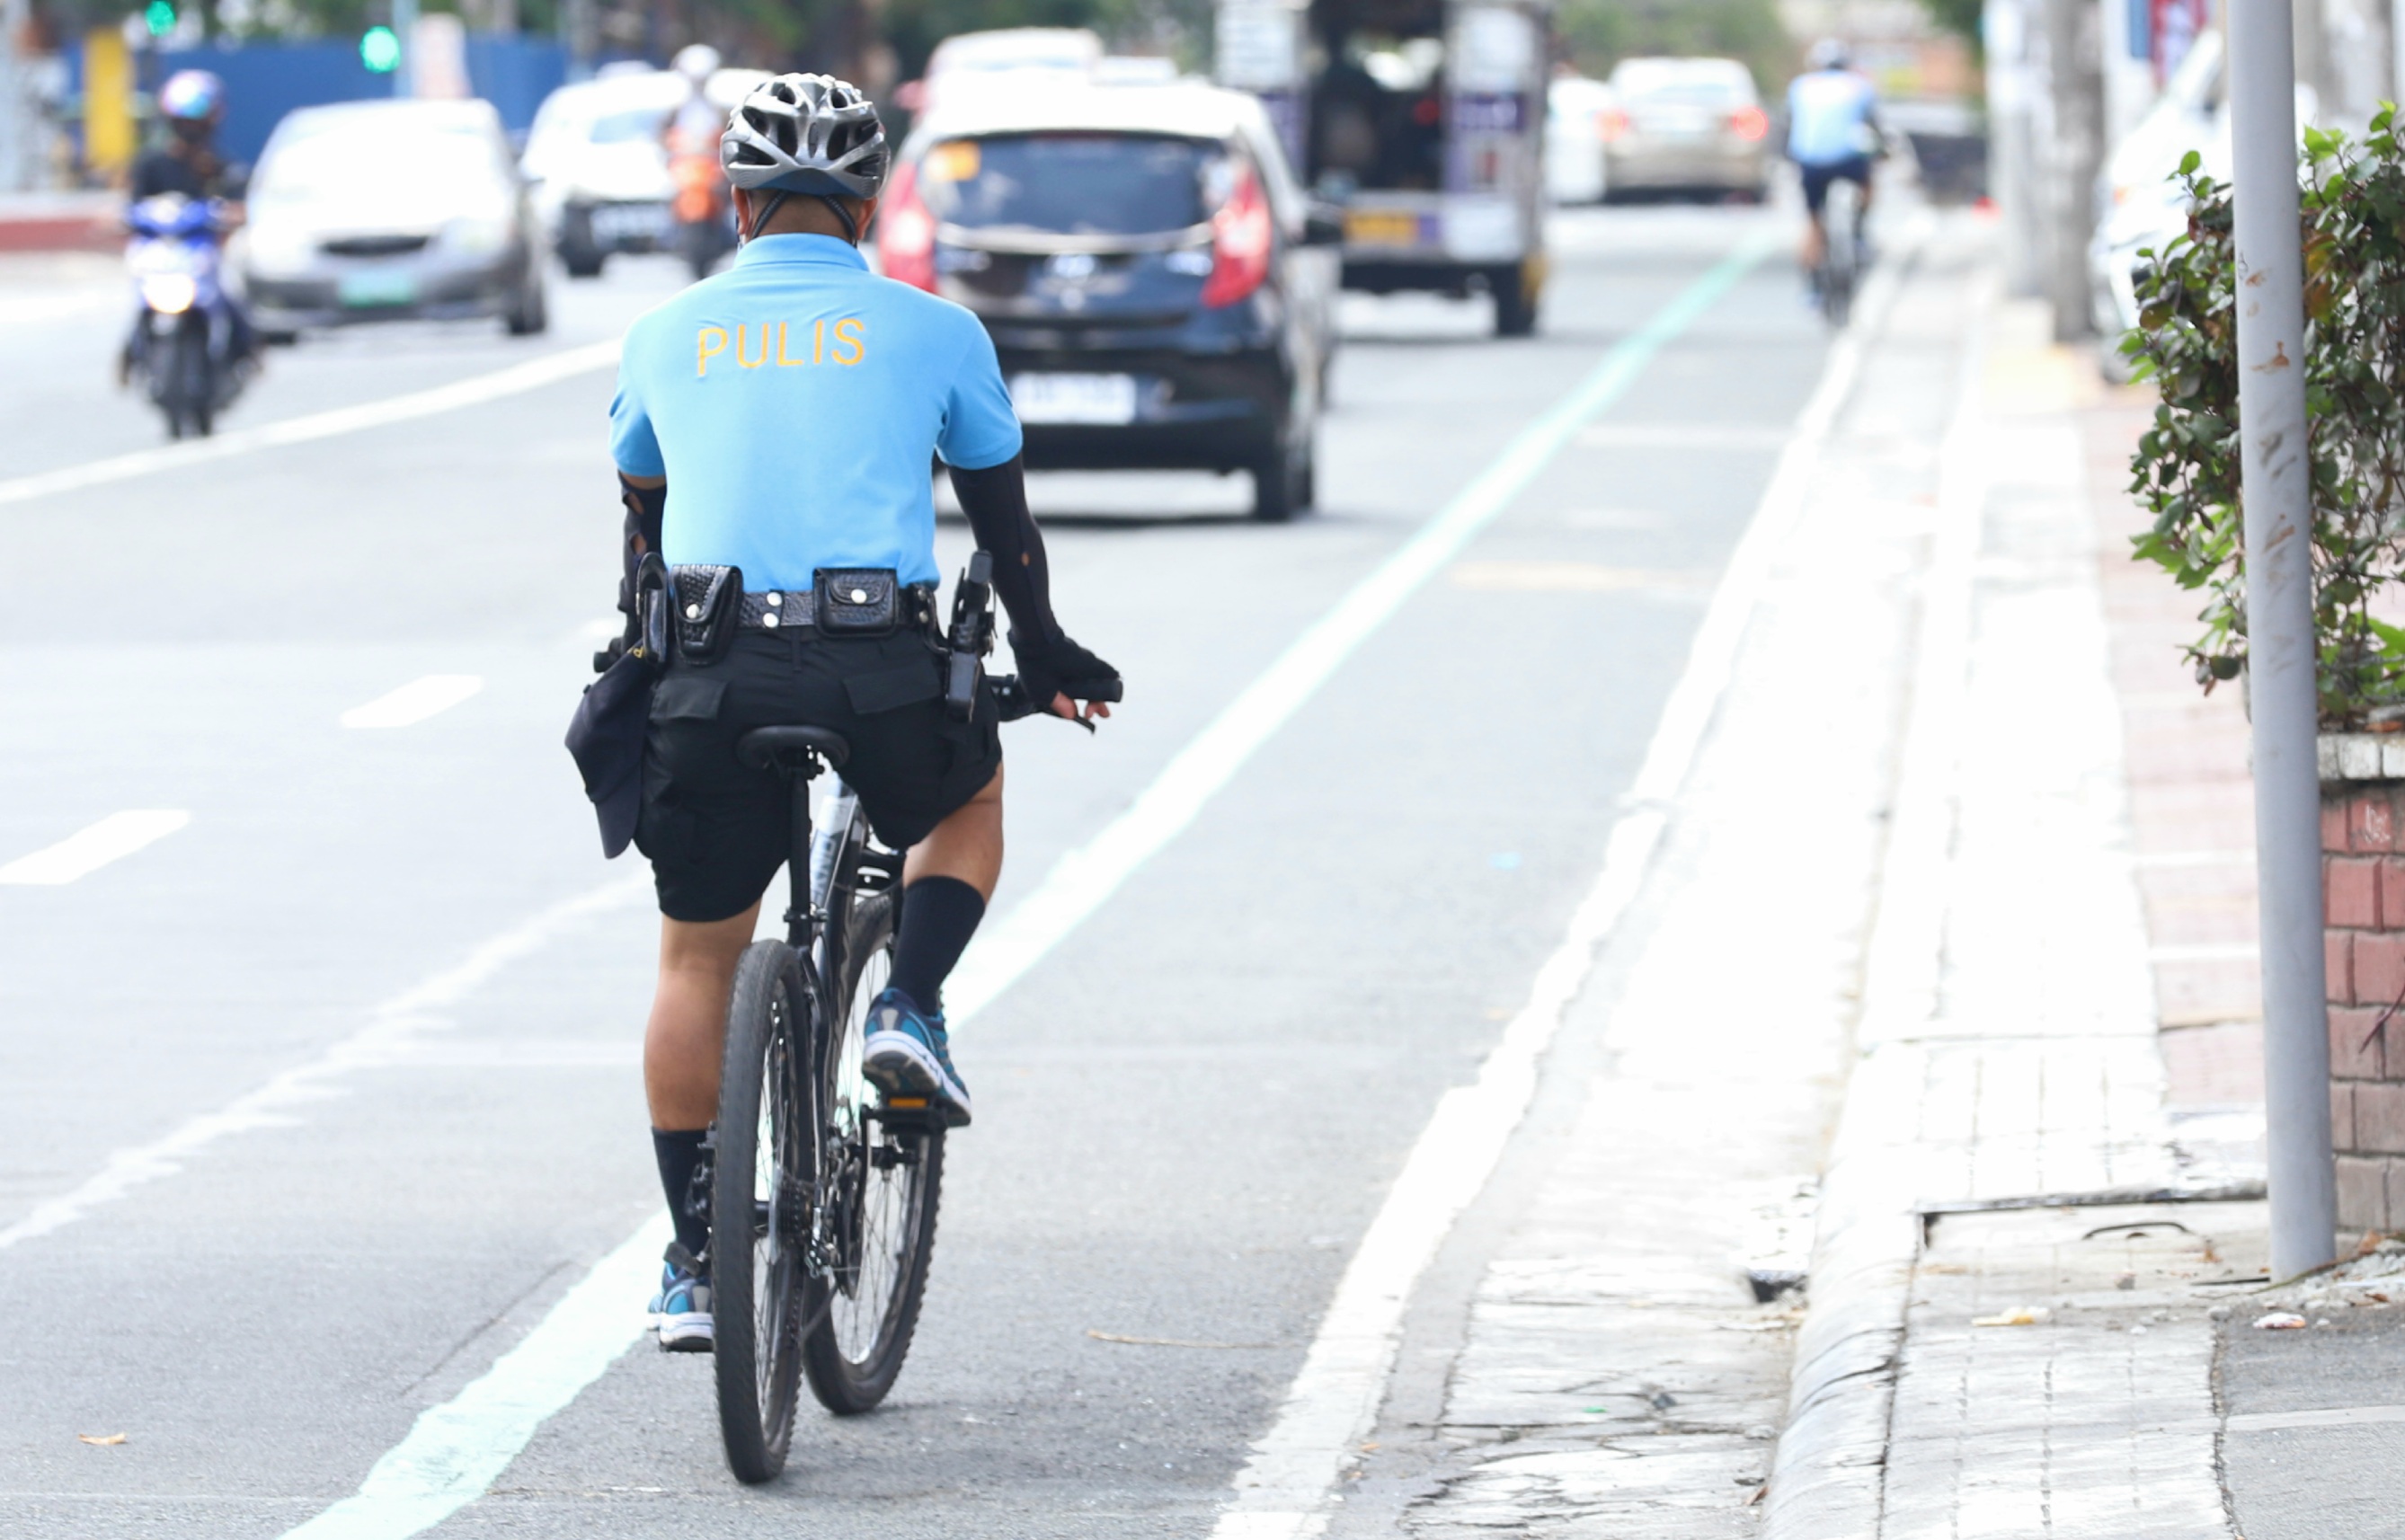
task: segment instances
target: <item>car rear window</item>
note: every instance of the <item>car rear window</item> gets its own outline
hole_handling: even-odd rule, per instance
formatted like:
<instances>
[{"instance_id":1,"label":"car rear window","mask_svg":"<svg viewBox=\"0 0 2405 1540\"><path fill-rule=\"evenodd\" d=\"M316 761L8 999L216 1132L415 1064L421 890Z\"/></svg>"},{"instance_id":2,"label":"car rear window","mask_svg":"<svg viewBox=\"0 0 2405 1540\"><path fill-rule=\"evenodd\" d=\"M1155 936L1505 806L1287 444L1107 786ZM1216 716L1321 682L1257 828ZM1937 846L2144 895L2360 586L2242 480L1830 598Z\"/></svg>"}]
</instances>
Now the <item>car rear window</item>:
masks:
<instances>
[{"instance_id":1,"label":"car rear window","mask_svg":"<svg viewBox=\"0 0 2405 1540\"><path fill-rule=\"evenodd\" d=\"M637 108L611 113L598 118L594 123L589 135L590 141L597 144L610 144L659 138L669 114L663 108Z\"/></svg>"},{"instance_id":2,"label":"car rear window","mask_svg":"<svg viewBox=\"0 0 2405 1540\"><path fill-rule=\"evenodd\" d=\"M1116 133L1051 133L955 139L935 145L921 163L921 195L936 219L978 231L1021 230L1059 234L1119 235L1158 233L1191 227L1206 218L1227 158L1217 144L1182 137Z\"/></svg>"},{"instance_id":3,"label":"car rear window","mask_svg":"<svg viewBox=\"0 0 2405 1540\"><path fill-rule=\"evenodd\" d=\"M1745 105L1755 99L1751 78L1734 70L1675 68L1628 69L1615 74L1611 86L1631 103L1671 104L1720 107Z\"/></svg>"}]
</instances>

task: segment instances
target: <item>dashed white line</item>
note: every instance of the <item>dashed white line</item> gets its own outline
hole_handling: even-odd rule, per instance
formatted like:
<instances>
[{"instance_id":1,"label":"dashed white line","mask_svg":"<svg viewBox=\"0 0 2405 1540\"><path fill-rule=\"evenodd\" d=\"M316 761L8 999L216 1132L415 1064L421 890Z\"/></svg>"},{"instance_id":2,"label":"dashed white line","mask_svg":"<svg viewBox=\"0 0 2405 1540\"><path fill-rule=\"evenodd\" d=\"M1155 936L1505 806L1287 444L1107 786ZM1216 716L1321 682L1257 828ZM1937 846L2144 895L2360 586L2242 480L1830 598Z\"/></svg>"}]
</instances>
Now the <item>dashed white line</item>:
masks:
<instances>
[{"instance_id":1,"label":"dashed white line","mask_svg":"<svg viewBox=\"0 0 2405 1540\"><path fill-rule=\"evenodd\" d=\"M144 847L190 823L190 814L185 810L148 809L117 812L43 849L22 856L0 868L0 885L55 886L71 883L95 870Z\"/></svg>"},{"instance_id":2,"label":"dashed white line","mask_svg":"<svg viewBox=\"0 0 2405 1540\"><path fill-rule=\"evenodd\" d=\"M425 676L362 705L345 711L339 719L342 726L356 729L386 729L408 726L426 720L470 698L482 689L484 681L480 676L437 674Z\"/></svg>"}]
</instances>

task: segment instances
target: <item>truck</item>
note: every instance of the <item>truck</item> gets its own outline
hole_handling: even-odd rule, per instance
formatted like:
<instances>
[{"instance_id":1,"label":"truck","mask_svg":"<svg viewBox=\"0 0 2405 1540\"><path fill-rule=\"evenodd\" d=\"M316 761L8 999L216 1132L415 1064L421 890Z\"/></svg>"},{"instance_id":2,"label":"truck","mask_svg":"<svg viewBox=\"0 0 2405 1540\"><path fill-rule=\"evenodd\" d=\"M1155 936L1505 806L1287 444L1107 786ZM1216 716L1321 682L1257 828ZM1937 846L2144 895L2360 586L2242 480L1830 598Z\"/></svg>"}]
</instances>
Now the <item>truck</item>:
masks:
<instances>
[{"instance_id":1,"label":"truck","mask_svg":"<svg viewBox=\"0 0 2405 1540\"><path fill-rule=\"evenodd\" d=\"M1342 208L1343 287L1377 293L1415 290L1462 297L1482 292L1493 297L1495 333L1509 337L1533 334L1548 271L1544 247L1542 154L1552 16L1548 0L1217 0L1215 71L1219 82L1261 99L1293 161L1318 198Z\"/></svg>"}]
</instances>

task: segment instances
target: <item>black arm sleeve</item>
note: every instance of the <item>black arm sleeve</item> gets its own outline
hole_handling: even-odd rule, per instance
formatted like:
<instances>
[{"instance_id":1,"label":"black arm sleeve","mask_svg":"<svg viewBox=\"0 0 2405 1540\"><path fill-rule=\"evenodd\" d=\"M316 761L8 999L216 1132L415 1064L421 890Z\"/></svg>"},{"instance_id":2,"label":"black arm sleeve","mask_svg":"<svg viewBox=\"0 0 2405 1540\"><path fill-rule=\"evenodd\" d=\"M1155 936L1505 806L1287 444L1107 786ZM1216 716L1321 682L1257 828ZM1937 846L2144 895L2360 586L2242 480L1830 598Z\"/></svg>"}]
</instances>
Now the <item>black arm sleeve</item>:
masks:
<instances>
[{"instance_id":1,"label":"black arm sleeve","mask_svg":"<svg viewBox=\"0 0 2405 1540\"><path fill-rule=\"evenodd\" d=\"M1013 625L1015 650L1018 637L1037 639L1048 648L1064 636L1050 608L1048 566L1042 536L1028 509L1024 488L1022 457L1015 456L1003 464L980 469L948 468L951 483L980 547L993 557L993 586Z\"/></svg>"},{"instance_id":2,"label":"black arm sleeve","mask_svg":"<svg viewBox=\"0 0 2405 1540\"><path fill-rule=\"evenodd\" d=\"M660 549L666 496L666 486L645 488L632 485L621 475L622 502L626 511L622 547L622 579L617 607L632 624L636 622L635 576L643 553Z\"/></svg>"}]
</instances>

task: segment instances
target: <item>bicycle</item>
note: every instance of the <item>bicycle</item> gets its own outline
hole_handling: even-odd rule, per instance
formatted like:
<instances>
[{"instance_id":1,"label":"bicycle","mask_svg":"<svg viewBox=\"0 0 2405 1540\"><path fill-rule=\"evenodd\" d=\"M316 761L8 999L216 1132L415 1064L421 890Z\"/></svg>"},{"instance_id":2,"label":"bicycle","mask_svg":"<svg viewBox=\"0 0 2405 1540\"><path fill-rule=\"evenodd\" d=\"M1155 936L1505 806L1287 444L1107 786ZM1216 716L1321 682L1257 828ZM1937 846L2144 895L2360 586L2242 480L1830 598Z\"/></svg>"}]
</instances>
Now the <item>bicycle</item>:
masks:
<instances>
[{"instance_id":1,"label":"bicycle","mask_svg":"<svg viewBox=\"0 0 2405 1540\"><path fill-rule=\"evenodd\" d=\"M1823 234L1821 261L1816 276L1821 307L1830 326L1840 329L1848 324L1863 262L1863 225L1862 190L1849 177L1839 177L1829 185L1821 217Z\"/></svg>"},{"instance_id":2,"label":"bicycle","mask_svg":"<svg viewBox=\"0 0 2405 1540\"><path fill-rule=\"evenodd\" d=\"M877 1407L897 1380L917 1325L934 1242L943 1169L945 1121L925 1098L887 1097L860 1072L867 1008L891 973L904 856L877 843L853 791L838 782L822 819L812 819L811 784L822 772L840 772L850 753L844 738L826 729L797 725L756 728L737 742L742 763L786 776L793 803L786 939L755 941L739 958L728 1011L718 1115L709 1137L715 1373L722 1432L731 1471L748 1485L773 1479L787 1463L802 1379L828 1411L853 1416ZM1004 721L1038 714L1011 675L989 679Z\"/></svg>"},{"instance_id":3,"label":"bicycle","mask_svg":"<svg viewBox=\"0 0 2405 1540\"><path fill-rule=\"evenodd\" d=\"M853 792L838 784L823 821L812 820L812 783L823 771L841 771L850 749L838 734L809 726L767 726L743 735L737 753L747 765L785 775L794 800L786 938L755 941L739 959L728 1013L718 1118L711 1130L711 1252L718 1403L729 1466L742 1482L765 1482L781 1472L790 1448L801 1379L830 1411L853 1415L877 1407L897 1379L917 1322L939 1201L944 1127L922 1099L886 1099L859 1073L866 1009L890 972L903 857L876 844Z\"/></svg>"}]
</instances>

